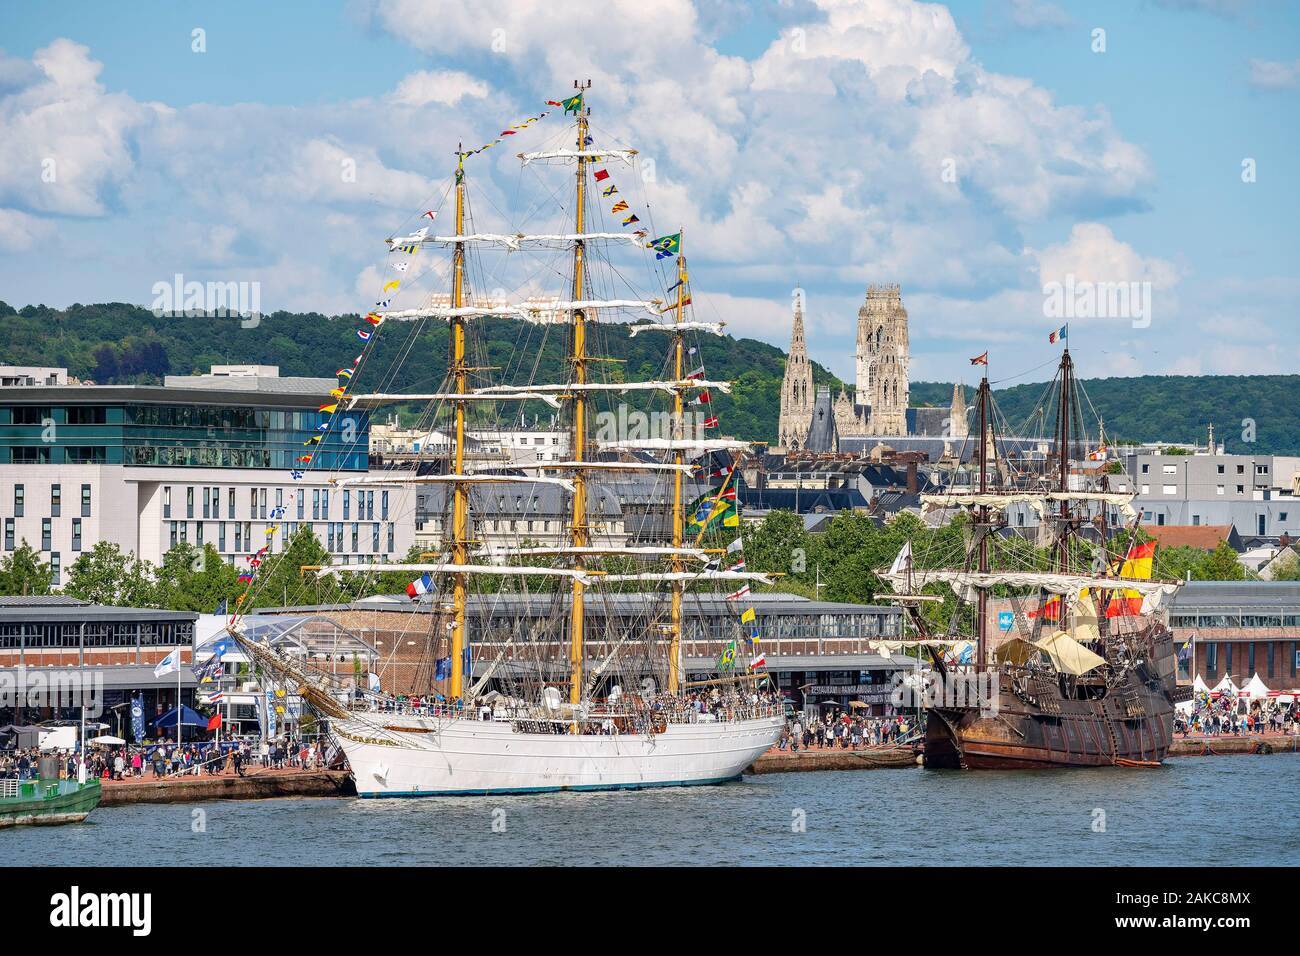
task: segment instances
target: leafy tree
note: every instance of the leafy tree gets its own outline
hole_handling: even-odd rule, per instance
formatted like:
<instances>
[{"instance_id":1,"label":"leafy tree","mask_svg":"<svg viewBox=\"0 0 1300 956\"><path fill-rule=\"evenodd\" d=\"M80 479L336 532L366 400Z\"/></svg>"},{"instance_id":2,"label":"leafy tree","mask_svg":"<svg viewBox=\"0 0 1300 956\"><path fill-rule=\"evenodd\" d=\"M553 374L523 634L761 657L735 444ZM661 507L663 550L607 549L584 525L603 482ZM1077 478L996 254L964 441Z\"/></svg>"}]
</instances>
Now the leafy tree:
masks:
<instances>
[{"instance_id":1,"label":"leafy tree","mask_svg":"<svg viewBox=\"0 0 1300 956\"><path fill-rule=\"evenodd\" d=\"M1221 541L1217 547L1204 558L1200 566L1200 577L1205 580L1226 581L1244 580L1246 575L1237 553L1226 541Z\"/></svg>"},{"instance_id":2,"label":"leafy tree","mask_svg":"<svg viewBox=\"0 0 1300 956\"><path fill-rule=\"evenodd\" d=\"M167 552L157 573L159 601L161 605L172 609L211 613L224 600L231 601L243 590L237 579L237 571L223 560L220 554L210 543L201 550L189 542L181 542Z\"/></svg>"},{"instance_id":3,"label":"leafy tree","mask_svg":"<svg viewBox=\"0 0 1300 956\"><path fill-rule=\"evenodd\" d=\"M0 594L11 595L45 595L50 593L53 576L50 566L40 560L39 553L30 547L24 539L14 552L0 560Z\"/></svg>"},{"instance_id":4,"label":"leafy tree","mask_svg":"<svg viewBox=\"0 0 1300 956\"><path fill-rule=\"evenodd\" d=\"M116 543L100 540L90 551L82 553L69 569L68 580L63 590L68 595L97 604L136 607L156 606L158 596L156 570L150 562L137 559L133 552L124 553Z\"/></svg>"}]
</instances>

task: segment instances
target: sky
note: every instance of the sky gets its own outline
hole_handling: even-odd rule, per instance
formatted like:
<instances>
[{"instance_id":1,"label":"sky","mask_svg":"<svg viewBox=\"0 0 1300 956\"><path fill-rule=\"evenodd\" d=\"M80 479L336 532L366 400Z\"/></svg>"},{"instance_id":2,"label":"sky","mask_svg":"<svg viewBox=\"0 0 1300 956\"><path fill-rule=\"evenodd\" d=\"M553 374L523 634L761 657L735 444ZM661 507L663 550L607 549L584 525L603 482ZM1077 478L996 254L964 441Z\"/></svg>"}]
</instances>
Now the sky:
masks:
<instances>
[{"instance_id":1,"label":"sky","mask_svg":"<svg viewBox=\"0 0 1300 956\"><path fill-rule=\"evenodd\" d=\"M635 167L615 170L624 196L658 234L683 229L697 319L727 321L727 332L788 347L794 289L803 289L810 356L851 380L857 312L869 283L899 283L911 322L912 380L973 380L968 358L987 350L997 382L1042 381L1060 350L1048 333L1066 323L1081 375L1290 373L1294 368L1300 259L1300 5L1273 0L961 0L947 5L896 0L297 0L211 4L146 0L126 6L67 0L54 8L15 3L0 6L0 299L14 305L153 301L155 282L257 281L263 310L354 312L370 309L392 270L381 239L410 229L423 209L443 209L455 146L486 142L587 79L597 144L638 149ZM561 170L519 163L516 152L568 145L573 123L554 113L496 149L466 160L478 230L566 232ZM561 277L553 262L530 266L504 256L484 267L483 282L513 295L558 293ZM445 285L442 262L403 277L394 307L413 307ZM616 264L642 294L664 288L637 253Z\"/></svg>"}]
</instances>

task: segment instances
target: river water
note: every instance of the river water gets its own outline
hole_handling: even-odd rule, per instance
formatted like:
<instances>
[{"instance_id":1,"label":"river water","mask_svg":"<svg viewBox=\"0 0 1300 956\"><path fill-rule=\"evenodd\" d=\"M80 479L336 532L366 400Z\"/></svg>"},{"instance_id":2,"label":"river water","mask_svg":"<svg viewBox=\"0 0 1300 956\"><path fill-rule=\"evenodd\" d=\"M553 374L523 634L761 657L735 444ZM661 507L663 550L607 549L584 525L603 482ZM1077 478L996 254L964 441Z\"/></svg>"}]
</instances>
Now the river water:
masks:
<instances>
[{"instance_id":1,"label":"river water","mask_svg":"<svg viewBox=\"0 0 1300 956\"><path fill-rule=\"evenodd\" d=\"M0 863L12 865L270 865L642 864L653 865L802 864L817 865L1109 865L1293 864L1300 859L1300 815L1293 813L1300 754L1172 759L1163 768L1016 772L874 770L766 775L723 786L649 791L402 800L286 799L98 808L84 825L0 830Z\"/></svg>"}]
</instances>

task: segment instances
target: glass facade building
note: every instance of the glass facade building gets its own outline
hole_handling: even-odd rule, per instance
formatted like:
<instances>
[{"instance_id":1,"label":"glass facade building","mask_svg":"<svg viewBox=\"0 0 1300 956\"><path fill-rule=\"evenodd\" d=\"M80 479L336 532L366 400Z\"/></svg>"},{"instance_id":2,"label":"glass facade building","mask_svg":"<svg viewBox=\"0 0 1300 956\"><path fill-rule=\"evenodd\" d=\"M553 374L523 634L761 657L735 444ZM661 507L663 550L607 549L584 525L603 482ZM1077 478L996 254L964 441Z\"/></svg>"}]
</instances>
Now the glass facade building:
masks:
<instances>
[{"instance_id":1,"label":"glass facade building","mask_svg":"<svg viewBox=\"0 0 1300 956\"><path fill-rule=\"evenodd\" d=\"M145 387L71 387L50 389L25 387L0 396L0 464L102 464L146 467L150 466L294 470L308 465L299 459L310 453L312 470L365 471L368 467L369 413L363 410L342 411L332 416L316 410L323 397L272 393L241 394L193 389ZM306 444L327 421L332 424L319 443Z\"/></svg>"}]
</instances>

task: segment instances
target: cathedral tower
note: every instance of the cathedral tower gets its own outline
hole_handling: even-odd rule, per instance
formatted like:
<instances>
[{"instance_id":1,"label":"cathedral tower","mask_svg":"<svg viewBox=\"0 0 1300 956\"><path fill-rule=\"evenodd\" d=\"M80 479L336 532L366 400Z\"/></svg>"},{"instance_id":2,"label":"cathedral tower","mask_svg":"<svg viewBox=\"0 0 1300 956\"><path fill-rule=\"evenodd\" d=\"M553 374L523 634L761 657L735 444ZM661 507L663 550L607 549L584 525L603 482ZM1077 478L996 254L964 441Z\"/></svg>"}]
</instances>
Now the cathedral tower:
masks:
<instances>
[{"instance_id":1,"label":"cathedral tower","mask_svg":"<svg viewBox=\"0 0 1300 956\"><path fill-rule=\"evenodd\" d=\"M909 403L909 362L908 315L902 304L899 284L869 285L864 303L858 314L856 389L855 401L858 406L868 408L868 434L882 436L907 435L906 413Z\"/></svg>"},{"instance_id":2,"label":"cathedral tower","mask_svg":"<svg viewBox=\"0 0 1300 956\"><path fill-rule=\"evenodd\" d=\"M815 398L811 368L807 355L802 308L802 295L796 297L792 338L785 370L781 394L778 445L788 451L800 450L805 447L812 419L813 406Z\"/></svg>"}]
</instances>

